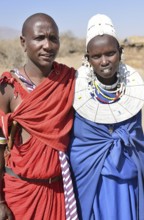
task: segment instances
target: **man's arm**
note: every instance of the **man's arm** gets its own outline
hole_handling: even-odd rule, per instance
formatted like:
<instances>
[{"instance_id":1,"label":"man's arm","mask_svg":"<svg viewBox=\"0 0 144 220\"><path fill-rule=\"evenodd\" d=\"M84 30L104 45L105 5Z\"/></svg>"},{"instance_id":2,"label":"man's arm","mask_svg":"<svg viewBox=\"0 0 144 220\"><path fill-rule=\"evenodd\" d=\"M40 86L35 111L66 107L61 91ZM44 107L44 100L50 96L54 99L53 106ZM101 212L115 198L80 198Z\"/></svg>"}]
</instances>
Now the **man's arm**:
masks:
<instances>
[{"instance_id":1,"label":"man's arm","mask_svg":"<svg viewBox=\"0 0 144 220\"><path fill-rule=\"evenodd\" d=\"M12 214L10 210L7 206L5 201L5 197L3 191L3 184L4 184L3 180L4 170L5 164L4 157L4 153L6 145L5 144L3 145L0 144L0 220L11 220L13 219Z\"/></svg>"},{"instance_id":2,"label":"man's arm","mask_svg":"<svg viewBox=\"0 0 144 220\"><path fill-rule=\"evenodd\" d=\"M5 200L5 198L3 190L4 183L3 180L4 171L5 167L5 163L4 154L6 146L7 145L6 140L4 136L1 127L0 130L0 220L11 220L13 219L12 214L10 210L7 206ZM10 93L12 92L12 87L8 85L3 84L1 85L0 86L0 109L5 113L11 112L10 111L10 107L11 97Z\"/></svg>"}]
</instances>

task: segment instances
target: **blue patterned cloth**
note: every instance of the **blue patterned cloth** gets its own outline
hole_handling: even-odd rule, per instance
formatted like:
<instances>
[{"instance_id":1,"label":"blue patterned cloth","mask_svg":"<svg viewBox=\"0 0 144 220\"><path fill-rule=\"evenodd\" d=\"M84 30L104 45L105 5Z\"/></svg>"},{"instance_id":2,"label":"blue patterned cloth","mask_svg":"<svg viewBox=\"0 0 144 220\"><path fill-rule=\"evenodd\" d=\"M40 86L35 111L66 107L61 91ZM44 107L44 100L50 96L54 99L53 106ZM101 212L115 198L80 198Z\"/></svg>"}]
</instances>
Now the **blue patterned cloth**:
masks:
<instances>
[{"instance_id":1,"label":"blue patterned cloth","mask_svg":"<svg viewBox=\"0 0 144 220\"><path fill-rule=\"evenodd\" d=\"M75 118L72 139L69 154L74 179L79 211L80 219L85 220L144 220L144 181L143 183L144 175L144 137L141 125L141 111L137 115L125 121L115 124L107 125L109 124L100 124L92 122L75 113Z\"/></svg>"}]
</instances>

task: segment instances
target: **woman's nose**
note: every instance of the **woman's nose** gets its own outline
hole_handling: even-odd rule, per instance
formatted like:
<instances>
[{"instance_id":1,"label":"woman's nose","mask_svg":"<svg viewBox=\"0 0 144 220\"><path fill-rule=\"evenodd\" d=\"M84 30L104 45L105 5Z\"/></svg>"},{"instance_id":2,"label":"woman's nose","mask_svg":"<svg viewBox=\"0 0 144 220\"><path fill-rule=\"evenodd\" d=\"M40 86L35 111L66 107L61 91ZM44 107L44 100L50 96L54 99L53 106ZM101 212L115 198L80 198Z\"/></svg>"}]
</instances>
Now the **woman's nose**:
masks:
<instances>
[{"instance_id":1,"label":"woman's nose","mask_svg":"<svg viewBox=\"0 0 144 220\"><path fill-rule=\"evenodd\" d=\"M101 64L103 65L107 65L109 63L108 59L104 54L101 58Z\"/></svg>"}]
</instances>

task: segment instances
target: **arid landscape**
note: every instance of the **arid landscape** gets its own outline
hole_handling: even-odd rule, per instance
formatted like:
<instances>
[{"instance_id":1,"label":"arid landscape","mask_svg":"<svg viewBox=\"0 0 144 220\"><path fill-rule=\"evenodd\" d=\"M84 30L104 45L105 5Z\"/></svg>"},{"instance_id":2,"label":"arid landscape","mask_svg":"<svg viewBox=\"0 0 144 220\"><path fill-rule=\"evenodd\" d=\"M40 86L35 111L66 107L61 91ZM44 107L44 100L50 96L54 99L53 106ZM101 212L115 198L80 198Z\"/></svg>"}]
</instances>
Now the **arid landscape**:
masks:
<instances>
[{"instance_id":1,"label":"arid landscape","mask_svg":"<svg viewBox=\"0 0 144 220\"><path fill-rule=\"evenodd\" d=\"M67 64L69 66L77 68L81 65L84 53L85 53L85 39L78 39L74 37L71 33L67 33L61 36L61 46L59 54L57 58L58 62ZM25 57L21 47L20 44L19 39L15 39L11 40L0 40L0 73L1 73L14 67L19 67L23 65L25 61ZM138 70L144 80L144 37L134 37L122 41L121 44L122 44L124 49L124 53L122 58L124 62ZM144 113L143 114L143 126L144 124ZM144 112L144 108L143 111Z\"/></svg>"},{"instance_id":2,"label":"arid landscape","mask_svg":"<svg viewBox=\"0 0 144 220\"><path fill-rule=\"evenodd\" d=\"M63 34L60 36L61 44L60 50L57 59L57 61L61 62L73 67L78 68L81 64L83 56L85 52L85 39L81 39L77 38L74 37L73 34L68 32L68 33ZM25 61L25 57L18 38L14 38L16 39L0 39L0 71L2 71L15 67L19 67L23 65ZM130 37L132 38L125 39L121 41L121 43L124 49L123 60L126 63L137 69L141 74L143 78L144 72L144 63L143 59L144 55L144 37Z\"/></svg>"}]
</instances>

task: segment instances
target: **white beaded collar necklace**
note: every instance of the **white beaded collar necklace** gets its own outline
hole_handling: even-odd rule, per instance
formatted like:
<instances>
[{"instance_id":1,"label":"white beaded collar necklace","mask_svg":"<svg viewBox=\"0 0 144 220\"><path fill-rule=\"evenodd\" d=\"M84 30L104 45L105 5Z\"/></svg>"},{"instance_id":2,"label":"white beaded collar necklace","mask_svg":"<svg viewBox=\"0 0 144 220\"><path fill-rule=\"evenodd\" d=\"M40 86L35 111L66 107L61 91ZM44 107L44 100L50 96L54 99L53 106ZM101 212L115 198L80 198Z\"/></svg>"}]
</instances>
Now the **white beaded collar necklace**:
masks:
<instances>
[{"instance_id":1,"label":"white beaded collar necklace","mask_svg":"<svg viewBox=\"0 0 144 220\"><path fill-rule=\"evenodd\" d=\"M114 84L110 85L106 85L101 83L97 78L96 76L96 81L99 87L105 90L111 90L116 88L119 83L119 79L117 79L117 80Z\"/></svg>"},{"instance_id":2,"label":"white beaded collar necklace","mask_svg":"<svg viewBox=\"0 0 144 220\"><path fill-rule=\"evenodd\" d=\"M105 90L110 91L117 88L118 86L118 88L120 87L120 83L122 80L122 76L119 72L119 70L116 75L117 75L117 80L114 84L110 85L106 85L100 82L97 77L95 73L94 72L93 68L91 66L90 69L90 76L88 73L88 79L87 77L89 83L92 79L93 82L97 82L96 83L101 89Z\"/></svg>"},{"instance_id":3,"label":"white beaded collar necklace","mask_svg":"<svg viewBox=\"0 0 144 220\"><path fill-rule=\"evenodd\" d=\"M114 90L108 91L109 92L115 92L119 91L122 92L120 99L116 102L106 104L100 103L97 99L93 99L90 93L95 91L95 87L96 77L91 69L87 66L82 66L77 70L76 74L75 93L73 107L78 113L78 114L87 119L94 122L99 123L109 124L116 123L126 120L137 114L142 108L144 104L144 83L141 77L136 70L129 66L124 64L120 64L118 71L119 77L118 75L119 83L122 87L118 88L119 86Z\"/></svg>"}]
</instances>

